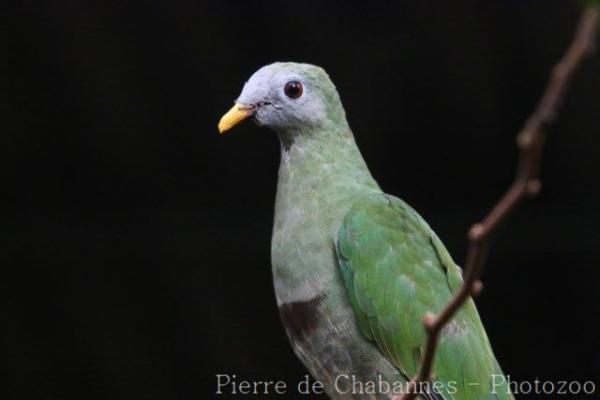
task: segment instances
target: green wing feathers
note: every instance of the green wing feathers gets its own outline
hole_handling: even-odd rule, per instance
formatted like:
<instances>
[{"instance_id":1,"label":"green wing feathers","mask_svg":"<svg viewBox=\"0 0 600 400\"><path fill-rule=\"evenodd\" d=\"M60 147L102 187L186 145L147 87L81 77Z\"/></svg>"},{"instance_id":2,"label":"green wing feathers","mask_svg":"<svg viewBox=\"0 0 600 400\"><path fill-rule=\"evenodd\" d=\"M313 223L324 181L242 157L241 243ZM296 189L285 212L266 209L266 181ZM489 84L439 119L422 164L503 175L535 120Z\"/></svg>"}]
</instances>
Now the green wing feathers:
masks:
<instances>
[{"instance_id":1,"label":"green wing feathers","mask_svg":"<svg viewBox=\"0 0 600 400\"><path fill-rule=\"evenodd\" d=\"M399 199L383 194L372 194L357 200L345 218L338 234L337 251L340 267L360 329L365 336L376 343L384 355L407 377L413 377L418 371L424 350L426 336L421 319L427 311L437 312L446 304L452 293L462 282L461 273L442 243L424 220L409 206ZM496 386L493 394L492 380L494 375L502 374L497 364L473 301L469 299L444 329L441 335L433 369L435 379L446 386L444 399L511 399L506 387Z\"/></svg>"}]
</instances>

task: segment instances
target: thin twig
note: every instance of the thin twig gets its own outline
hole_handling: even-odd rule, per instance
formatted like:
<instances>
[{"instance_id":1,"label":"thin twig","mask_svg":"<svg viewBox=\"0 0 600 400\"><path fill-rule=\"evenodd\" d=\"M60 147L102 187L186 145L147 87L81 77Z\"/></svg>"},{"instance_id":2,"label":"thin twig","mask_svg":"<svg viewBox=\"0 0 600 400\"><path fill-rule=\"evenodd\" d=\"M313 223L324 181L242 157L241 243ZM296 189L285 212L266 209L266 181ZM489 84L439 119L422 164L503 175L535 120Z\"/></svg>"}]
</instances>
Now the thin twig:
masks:
<instances>
[{"instance_id":1,"label":"thin twig","mask_svg":"<svg viewBox=\"0 0 600 400\"><path fill-rule=\"evenodd\" d=\"M527 120L517 137L517 143L519 150L519 161L515 181L482 221L473 225L468 233L469 247L466 262L463 285L453 296L442 310L436 315L429 313L424 316L423 323L428 336L423 359L418 375L409 382L407 391L400 400L411 400L418 394L418 383L430 381L432 368L439 334L445 325L470 295L476 296L482 289L481 276L490 242L490 238L498 227L525 198L535 196L541 189L539 174L543 146L545 139L545 128L555 120L558 110L567 88L575 71L583 59L592 53L598 28L598 9L590 6L585 9L581 17L574 37L569 47L561 60L554 68L547 86L535 110Z\"/></svg>"}]
</instances>

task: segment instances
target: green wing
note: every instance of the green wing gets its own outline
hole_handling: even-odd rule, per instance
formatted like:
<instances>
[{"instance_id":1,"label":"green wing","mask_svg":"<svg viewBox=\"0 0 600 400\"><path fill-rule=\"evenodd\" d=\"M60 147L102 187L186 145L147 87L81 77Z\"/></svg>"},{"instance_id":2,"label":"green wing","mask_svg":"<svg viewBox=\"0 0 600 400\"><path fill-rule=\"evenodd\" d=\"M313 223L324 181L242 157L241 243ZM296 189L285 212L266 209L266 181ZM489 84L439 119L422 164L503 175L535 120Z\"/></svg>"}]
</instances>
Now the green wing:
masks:
<instances>
[{"instance_id":1,"label":"green wing","mask_svg":"<svg viewBox=\"0 0 600 400\"><path fill-rule=\"evenodd\" d=\"M422 359L426 338L421 319L427 311L437 312L446 304L452 293L462 282L461 272L439 239L424 220L409 206L399 199L383 194L373 194L359 199L345 217L338 234L337 253L342 273L360 329L365 336L376 343L384 355L408 378L416 375ZM447 399L510 399L506 385L493 385L502 382L504 377L495 359L473 301L469 299L442 332L433 367L434 380L443 385L442 396Z\"/></svg>"}]
</instances>

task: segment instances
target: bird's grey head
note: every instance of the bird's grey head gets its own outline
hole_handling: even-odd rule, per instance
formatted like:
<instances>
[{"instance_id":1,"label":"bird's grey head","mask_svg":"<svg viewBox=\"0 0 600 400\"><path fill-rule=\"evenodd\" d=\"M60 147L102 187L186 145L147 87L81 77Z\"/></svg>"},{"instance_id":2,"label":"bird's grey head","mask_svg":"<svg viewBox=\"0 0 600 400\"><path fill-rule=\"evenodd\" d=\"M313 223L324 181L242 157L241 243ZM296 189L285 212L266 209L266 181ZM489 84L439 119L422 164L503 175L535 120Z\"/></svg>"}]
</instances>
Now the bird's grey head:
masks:
<instances>
[{"instance_id":1,"label":"bird's grey head","mask_svg":"<svg viewBox=\"0 0 600 400\"><path fill-rule=\"evenodd\" d=\"M220 120L219 129L221 133L229 129L242 120L252 116L258 125L268 127L281 134L294 135L314 132L331 124L345 124L345 114L335 87L326 72L321 68L313 65L287 62L282 64L278 62L263 67L254 73L246 83L234 107Z\"/></svg>"}]
</instances>

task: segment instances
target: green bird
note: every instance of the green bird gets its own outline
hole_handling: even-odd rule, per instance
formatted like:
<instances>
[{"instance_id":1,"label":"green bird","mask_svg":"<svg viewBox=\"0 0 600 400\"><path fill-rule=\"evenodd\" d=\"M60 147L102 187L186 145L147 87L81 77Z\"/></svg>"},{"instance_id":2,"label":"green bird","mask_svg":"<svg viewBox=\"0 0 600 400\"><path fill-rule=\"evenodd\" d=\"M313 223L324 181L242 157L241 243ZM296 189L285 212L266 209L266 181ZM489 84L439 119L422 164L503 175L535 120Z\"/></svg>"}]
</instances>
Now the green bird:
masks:
<instances>
[{"instance_id":1,"label":"green bird","mask_svg":"<svg viewBox=\"0 0 600 400\"><path fill-rule=\"evenodd\" d=\"M286 62L268 65L256 71L246 83L234 106L219 122L218 129L222 133L250 116L257 124L274 130L280 138L281 153L272 238L272 268L276 297L282 321L295 352L313 376L321 382L329 396L336 399L394 399L406 392L407 382L418 373L427 337L421 321L426 312L439 312L462 282L461 269L455 264L442 242L420 215L405 202L382 191L372 176L356 144L335 86L322 68L312 65ZM512 399L506 379L496 360L473 301L469 298L441 333L433 367L434 381L428 386L420 387L422 397L432 399Z\"/></svg>"}]
</instances>

